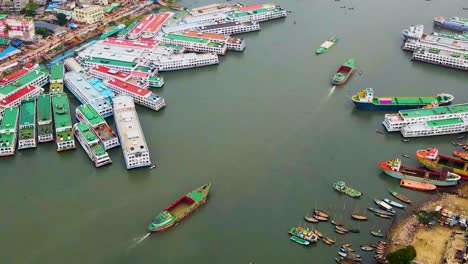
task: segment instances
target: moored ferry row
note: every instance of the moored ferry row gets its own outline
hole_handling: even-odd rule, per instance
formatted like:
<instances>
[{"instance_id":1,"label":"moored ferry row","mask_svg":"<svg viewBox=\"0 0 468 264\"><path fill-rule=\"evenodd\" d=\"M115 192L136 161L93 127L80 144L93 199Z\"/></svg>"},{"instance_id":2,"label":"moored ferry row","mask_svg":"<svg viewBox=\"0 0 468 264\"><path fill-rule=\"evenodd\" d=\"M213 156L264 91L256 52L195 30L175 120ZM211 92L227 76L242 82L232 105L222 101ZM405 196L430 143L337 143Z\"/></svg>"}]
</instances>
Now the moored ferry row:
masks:
<instances>
[{"instance_id":1,"label":"moored ferry row","mask_svg":"<svg viewBox=\"0 0 468 264\"><path fill-rule=\"evenodd\" d=\"M464 70L468 70L468 53L452 52L435 48L429 49L419 49L414 51L412 58L412 60L415 60L448 67Z\"/></svg>"},{"instance_id":2,"label":"moored ferry row","mask_svg":"<svg viewBox=\"0 0 468 264\"><path fill-rule=\"evenodd\" d=\"M72 123L70 114L69 103L66 93L57 93L52 95L51 96L52 105L53 113L53 121L54 119L56 137L57 151L63 151L72 149L76 148L73 131L72 130Z\"/></svg>"}]
</instances>

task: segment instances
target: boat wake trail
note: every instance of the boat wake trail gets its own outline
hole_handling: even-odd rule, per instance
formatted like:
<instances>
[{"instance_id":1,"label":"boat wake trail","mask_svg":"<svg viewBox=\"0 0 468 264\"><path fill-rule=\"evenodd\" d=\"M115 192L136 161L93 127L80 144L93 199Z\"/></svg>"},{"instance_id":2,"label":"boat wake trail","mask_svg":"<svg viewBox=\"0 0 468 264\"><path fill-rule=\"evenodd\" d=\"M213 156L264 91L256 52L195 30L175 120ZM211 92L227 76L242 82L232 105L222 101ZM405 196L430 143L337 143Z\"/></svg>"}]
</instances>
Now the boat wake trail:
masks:
<instances>
[{"instance_id":1,"label":"boat wake trail","mask_svg":"<svg viewBox=\"0 0 468 264\"><path fill-rule=\"evenodd\" d=\"M150 236L151 233L148 233L140 237L134 238L132 241L134 242L127 248L130 249L131 249L138 245L139 243L143 242L146 238Z\"/></svg>"},{"instance_id":2,"label":"boat wake trail","mask_svg":"<svg viewBox=\"0 0 468 264\"><path fill-rule=\"evenodd\" d=\"M330 90L330 91L328 95L329 98L334 92L336 87L337 86L333 86Z\"/></svg>"}]
</instances>

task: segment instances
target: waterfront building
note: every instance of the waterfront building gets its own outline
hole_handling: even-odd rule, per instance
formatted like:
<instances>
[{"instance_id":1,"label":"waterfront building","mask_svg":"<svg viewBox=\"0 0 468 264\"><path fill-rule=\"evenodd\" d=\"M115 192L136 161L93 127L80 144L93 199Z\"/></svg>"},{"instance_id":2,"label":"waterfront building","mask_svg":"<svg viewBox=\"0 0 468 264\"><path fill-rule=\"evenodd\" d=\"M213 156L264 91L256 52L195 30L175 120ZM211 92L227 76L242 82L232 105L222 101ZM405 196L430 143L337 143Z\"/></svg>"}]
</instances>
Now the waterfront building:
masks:
<instances>
[{"instance_id":1,"label":"waterfront building","mask_svg":"<svg viewBox=\"0 0 468 264\"><path fill-rule=\"evenodd\" d=\"M258 5L245 6L240 8L239 7L238 11L232 12L226 18L232 21L244 22L255 21L260 22L264 21L284 17L288 16L285 10L277 5L273 4L262 4Z\"/></svg>"},{"instance_id":2,"label":"waterfront building","mask_svg":"<svg viewBox=\"0 0 468 264\"><path fill-rule=\"evenodd\" d=\"M76 98L83 104L91 104L102 117L104 118L108 117L112 115L112 98L114 97L114 93L108 88L98 79L87 79L82 75L78 73L72 71L65 73L64 78L65 85Z\"/></svg>"},{"instance_id":3,"label":"waterfront building","mask_svg":"<svg viewBox=\"0 0 468 264\"><path fill-rule=\"evenodd\" d=\"M27 41L32 41L35 37L35 30L34 21L31 17L17 16L8 16L0 13L0 37L6 37L12 39L19 39Z\"/></svg>"},{"instance_id":4,"label":"waterfront building","mask_svg":"<svg viewBox=\"0 0 468 264\"><path fill-rule=\"evenodd\" d=\"M3 0L1 1L0 2L0 8L2 11L9 12L20 12L25 7L28 2L27 0Z\"/></svg>"},{"instance_id":5,"label":"waterfront building","mask_svg":"<svg viewBox=\"0 0 468 264\"><path fill-rule=\"evenodd\" d=\"M84 6L81 8L76 8L75 6L73 18L78 21L81 22L91 24L101 21L104 17L103 7L95 5L92 5L88 6Z\"/></svg>"},{"instance_id":6,"label":"waterfront building","mask_svg":"<svg viewBox=\"0 0 468 264\"><path fill-rule=\"evenodd\" d=\"M177 34L165 34L161 37L161 41L164 43L184 46L187 50L197 52L201 52L205 53L207 52L214 53L222 55L225 55L227 48L226 44L208 39L191 36L187 36L179 33Z\"/></svg>"},{"instance_id":7,"label":"waterfront building","mask_svg":"<svg viewBox=\"0 0 468 264\"><path fill-rule=\"evenodd\" d=\"M38 142L41 143L53 141L53 129L52 118L51 103L51 99L50 94L42 94L37 97L37 124Z\"/></svg>"},{"instance_id":8,"label":"waterfront building","mask_svg":"<svg viewBox=\"0 0 468 264\"><path fill-rule=\"evenodd\" d=\"M36 129L35 125L36 117L36 102L35 98L30 98L21 102L19 122L19 130L18 145L18 149L35 148L37 144L36 141Z\"/></svg>"},{"instance_id":9,"label":"waterfront building","mask_svg":"<svg viewBox=\"0 0 468 264\"><path fill-rule=\"evenodd\" d=\"M166 106L165 100L160 96L154 94L150 91L146 89L137 86L130 83L125 82L118 79L108 80L104 81L107 86L113 90L116 94L128 96L132 97L136 103L154 110L157 111Z\"/></svg>"},{"instance_id":10,"label":"waterfront building","mask_svg":"<svg viewBox=\"0 0 468 264\"><path fill-rule=\"evenodd\" d=\"M113 101L114 105L114 113L115 121L127 169L131 169L151 165L150 156L147 144L140 124L133 100L131 96L116 96Z\"/></svg>"},{"instance_id":11,"label":"waterfront building","mask_svg":"<svg viewBox=\"0 0 468 264\"><path fill-rule=\"evenodd\" d=\"M106 150L120 145L118 139L117 135L110 127L104 119L98 113L91 104L85 104L77 107L75 111L76 111L76 116L79 121L84 122L90 126L90 127L97 136L99 140Z\"/></svg>"},{"instance_id":12,"label":"waterfront building","mask_svg":"<svg viewBox=\"0 0 468 264\"><path fill-rule=\"evenodd\" d=\"M16 145L17 129L19 112L19 108L15 106L16 107L10 107L5 109L2 120L0 124L0 156L7 156L15 154Z\"/></svg>"},{"instance_id":13,"label":"waterfront building","mask_svg":"<svg viewBox=\"0 0 468 264\"><path fill-rule=\"evenodd\" d=\"M104 148L101 144L96 136L87 123L80 122L73 125L73 131L76 137L85 151L89 157L94 163L96 167L100 167L104 165L112 163L112 162L108 154Z\"/></svg>"},{"instance_id":14,"label":"waterfront building","mask_svg":"<svg viewBox=\"0 0 468 264\"><path fill-rule=\"evenodd\" d=\"M66 93L57 93L52 95L51 96L52 106L53 112L53 116L55 127L56 139L57 147L57 151L63 151L77 148L75 145L74 135L72 129L72 123L70 114L69 103Z\"/></svg>"},{"instance_id":15,"label":"waterfront building","mask_svg":"<svg viewBox=\"0 0 468 264\"><path fill-rule=\"evenodd\" d=\"M444 120L453 119L459 118L464 120L468 119L468 103L463 104L459 104L453 105L419 109L401 110L398 113L386 114L383 123L388 132L401 131L405 127L409 125L417 125L426 124L427 122ZM437 122L429 125L437 126L441 124L445 124L446 120L442 122Z\"/></svg>"},{"instance_id":16,"label":"waterfront building","mask_svg":"<svg viewBox=\"0 0 468 264\"><path fill-rule=\"evenodd\" d=\"M50 87L49 91L51 94L61 92L59 93L63 92L63 78L65 71L63 62L58 62L51 65Z\"/></svg>"}]
</instances>

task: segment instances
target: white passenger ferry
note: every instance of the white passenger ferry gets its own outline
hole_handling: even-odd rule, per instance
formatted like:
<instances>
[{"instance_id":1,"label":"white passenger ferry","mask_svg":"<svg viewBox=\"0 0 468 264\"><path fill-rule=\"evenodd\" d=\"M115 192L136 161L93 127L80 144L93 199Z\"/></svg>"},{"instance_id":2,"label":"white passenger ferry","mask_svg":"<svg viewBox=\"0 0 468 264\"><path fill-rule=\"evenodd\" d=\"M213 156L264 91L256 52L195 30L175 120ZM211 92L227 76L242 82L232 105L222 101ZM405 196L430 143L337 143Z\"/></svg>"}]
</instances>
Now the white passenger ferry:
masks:
<instances>
[{"instance_id":1,"label":"white passenger ferry","mask_svg":"<svg viewBox=\"0 0 468 264\"><path fill-rule=\"evenodd\" d=\"M118 96L113 99L114 107L114 116L117 129L119 136L124 157L127 169L131 169L151 165L149 150L141 127L132 97L128 96Z\"/></svg>"},{"instance_id":2,"label":"white passenger ferry","mask_svg":"<svg viewBox=\"0 0 468 264\"><path fill-rule=\"evenodd\" d=\"M404 137L416 137L431 136L462 133L468 131L468 118L462 118L456 117L454 118L450 118L438 120L427 121L423 123L417 124L408 125L402 128L401 132Z\"/></svg>"},{"instance_id":3,"label":"white passenger ferry","mask_svg":"<svg viewBox=\"0 0 468 264\"><path fill-rule=\"evenodd\" d=\"M100 143L98 139L91 129L87 124L83 122L78 122L73 127L73 131L76 137L85 151L89 157L94 163L96 167L99 167L108 164L112 163L112 162L108 154Z\"/></svg>"},{"instance_id":4,"label":"white passenger ferry","mask_svg":"<svg viewBox=\"0 0 468 264\"><path fill-rule=\"evenodd\" d=\"M412 59L415 60L443 66L464 70L468 70L468 53L455 52L451 52L446 50L442 50L437 48L432 48L428 49L419 49L414 51Z\"/></svg>"},{"instance_id":5,"label":"white passenger ferry","mask_svg":"<svg viewBox=\"0 0 468 264\"><path fill-rule=\"evenodd\" d=\"M198 67L212 65L219 63L219 59L217 54L211 53L198 54L194 53L185 53L183 54L178 54L170 56L163 56L158 58L154 63L158 68L159 71L170 71Z\"/></svg>"}]
</instances>

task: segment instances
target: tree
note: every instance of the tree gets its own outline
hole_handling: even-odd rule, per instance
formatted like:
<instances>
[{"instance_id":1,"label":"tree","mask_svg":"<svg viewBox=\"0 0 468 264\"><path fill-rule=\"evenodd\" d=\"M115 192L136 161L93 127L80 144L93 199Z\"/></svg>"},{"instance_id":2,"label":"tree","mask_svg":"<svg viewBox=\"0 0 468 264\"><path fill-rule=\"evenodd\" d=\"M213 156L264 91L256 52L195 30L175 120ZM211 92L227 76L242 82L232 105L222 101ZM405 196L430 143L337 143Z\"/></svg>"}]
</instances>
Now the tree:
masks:
<instances>
[{"instance_id":1,"label":"tree","mask_svg":"<svg viewBox=\"0 0 468 264\"><path fill-rule=\"evenodd\" d=\"M66 24L67 23L67 19L66 15L62 13L58 13L56 16L57 20L59 25L62 26Z\"/></svg>"},{"instance_id":2,"label":"tree","mask_svg":"<svg viewBox=\"0 0 468 264\"><path fill-rule=\"evenodd\" d=\"M36 31L36 33L40 35L44 38L47 36L47 30L44 28L38 28Z\"/></svg>"},{"instance_id":3,"label":"tree","mask_svg":"<svg viewBox=\"0 0 468 264\"><path fill-rule=\"evenodd\" d=\"M26 7L19 12L22 14L26 14L28 16L33 16L35 15L35 11L38 7L38 4L31 1L30 1L24 6Z\"/></svg>"},{"instance_id":4,"label":"tree","mask_svg":"<svg viewBox=\"0 0 468 264\"><path fill-rule=\"evenodd\" d=\"M422 210L421 210L417 212L416 215L420 223L427 225L432 222L434 222L440 219L441 216L439 212L433 211L429 212Z\"/></svg>"},{"instance_id":5,"label":"tree","mask_svg":"<svg viewBox=\"0 0 468 264\"><path fill-rule=\"evenodd\" d=\"M107 24L110 26L115 26L117 23L115 21L111 21Z\"/></svg>"},{"instance_id":6,"label":"tree","mask_svg":"<svg viewBox=\"0 0 468 264\"><path fill-rule=\"evenodd\" d=\"M416 258L416 251L414 247L412 246L407 246L407 247L397 250L388 254L387 256L387 260L388 260L390 264L409 264L412 260Z\"/></svg>"}]
</instances>

